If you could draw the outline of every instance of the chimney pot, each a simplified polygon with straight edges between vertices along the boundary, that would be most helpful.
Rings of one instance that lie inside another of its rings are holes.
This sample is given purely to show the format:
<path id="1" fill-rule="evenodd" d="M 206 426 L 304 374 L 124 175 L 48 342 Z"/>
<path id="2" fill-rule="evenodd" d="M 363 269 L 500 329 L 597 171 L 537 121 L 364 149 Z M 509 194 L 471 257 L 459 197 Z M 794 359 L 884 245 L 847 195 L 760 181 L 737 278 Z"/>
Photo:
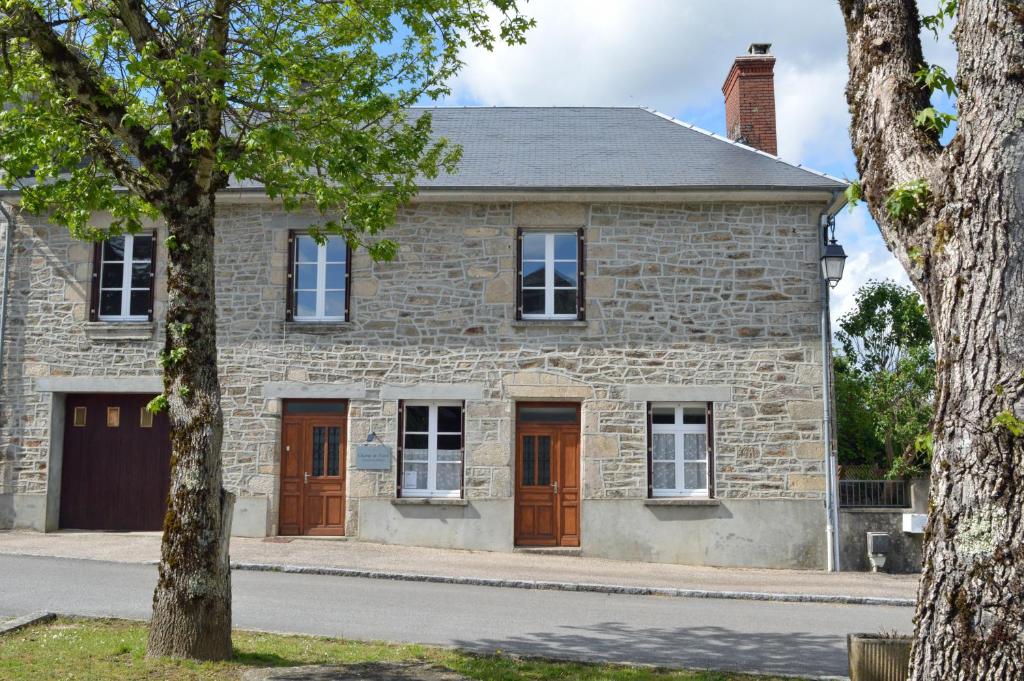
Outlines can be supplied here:
<path id="1" fill-rule="evenodd" d="M 777 154 L 776 120 L 773 71 L 776 58 L 770 53 L 771 43 L 750 43 L 747 54 L 736 56 L 722 88 L 725 99 L 727 136 L 731 139 L 764 151 L 773 155 Z"/>

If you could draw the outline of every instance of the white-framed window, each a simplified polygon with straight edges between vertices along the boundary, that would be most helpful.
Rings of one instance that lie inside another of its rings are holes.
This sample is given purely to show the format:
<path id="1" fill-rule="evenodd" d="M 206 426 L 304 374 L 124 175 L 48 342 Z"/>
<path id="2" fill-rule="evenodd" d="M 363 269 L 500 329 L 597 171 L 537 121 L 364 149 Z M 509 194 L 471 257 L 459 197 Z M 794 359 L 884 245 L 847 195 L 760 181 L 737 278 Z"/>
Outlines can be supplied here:
<path id="1" fill-rule="evenodd" d="M 520 318 L 525 319 L 580 319 L 581 298 L 580 293 L 580 235 L 577 231 L 544 233 L 527 231 L 520 234 L 521 244 L 520 279 Z"/>
<path id="2" fill-rule="evenodd" d="M 339 237 L 329 237 L 325 244 L 319 244 L 309 235 L 296 234 L 292 236 L 293 245 L 289 317 L 296 321 L 348 321 L 349 251 L 347 242 Z"/>
<path id="3" fill-rule="evenodd" d="M 651 496 L 658 497 L 710 496 L 710 476 L 714 474 L 711 469 L 708 415 L 710 411 L 707 403 L 650 403 L 650 454 Z"/>
<path id="4" fill-rule="evenodd" d="M 97 276 L 98 289 L 96 295 L 98 307 L 96 318 L 101 321 L 146 321 L 150 319 L 152 301 L 154 238 L 152 234 L 114 236 L 99 244 L 99 266 Z"/>
<path id="5" fill-rule="evenodd" d="M 460 497 L 462 493 L 463 469 L 463 403 L 454 401 L 403 401 L 402 406 L 402 461 L 400 485 L 400 497 Z"/>

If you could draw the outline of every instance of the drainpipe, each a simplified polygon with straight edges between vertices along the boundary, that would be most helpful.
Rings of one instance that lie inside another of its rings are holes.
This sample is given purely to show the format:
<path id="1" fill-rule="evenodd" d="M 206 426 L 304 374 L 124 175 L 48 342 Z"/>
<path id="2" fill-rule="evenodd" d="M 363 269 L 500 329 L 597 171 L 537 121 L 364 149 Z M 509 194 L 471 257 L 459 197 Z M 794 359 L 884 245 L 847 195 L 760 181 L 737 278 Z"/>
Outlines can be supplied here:
<path id="1" fill-rule="evenodd" d="M 12 243 L 12 234 L 14 227 L 13 220 L 4 203 L 0 200 L 0 217 L 2 217 L 4 232 L 4 262 L 2 278 L 0 278 L 0 389 L 2 389 L 4 378 L 4 365 L 5 333 L 7 318 L 9 278 L 10 278 Z"/>
<path id="2" fill-rule="evenodd" d="M 828 572 L 840 572 L 840 536 L 838 505 L 837 461 L 834 444 L 832 369 L 832 354 L 829 285 L 819 267 L 819 274 L 821 286 L 821 335 L 823 403 L 823 433 L 825 456 L 826 492 L 825 502 L 827 519 Z M 828 227 L 839 207 L 834 202 L 822 216 L 822 237 L 819 247 L 819 258 L 824 255 Z"/>

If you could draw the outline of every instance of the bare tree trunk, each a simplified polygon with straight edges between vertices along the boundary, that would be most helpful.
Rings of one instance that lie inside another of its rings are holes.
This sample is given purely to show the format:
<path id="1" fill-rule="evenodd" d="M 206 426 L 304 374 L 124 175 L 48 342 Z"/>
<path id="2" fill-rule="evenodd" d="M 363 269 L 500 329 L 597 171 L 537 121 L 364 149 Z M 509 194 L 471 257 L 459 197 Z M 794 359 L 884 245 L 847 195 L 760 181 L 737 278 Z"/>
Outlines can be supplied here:
<path id="1" fill-rule="evenodd" d="M 231 596 L 228 548 L 233 497 L 222 489 L 221 450 L 223 424 L 217 366 L 215 293 L 214 288 L 214 193 L 200 191 L 187 181 L 177 184 L 165 214 L 169 232 L 167 333 L 163 357 L 165 393 L 168 397 L 172 445 L 172 476 L 149 638 L 148 655 L 211 660 L 231 658 Z"/>
<path id="2" fill-rule="evenodd" d="M 915 0 L 840 0 L 847 26 L 851 74 L 847 94 L 853 117 L 852 136 L 865 199 L 888 245 L 907 270 L 926 303 L 936 342 L 937 374 L 932 493 L 910 675 L 911 680 L 1020 680 L 1024 673 L 1024 437 L 1013 434 L 1024 415 L 1024 5 L 1004 0 L 960 0 L 954 37 L 958 48 L 959 130 L 947 148 L 939 146 L 937 136 L 914 127 L 913 116 L 927 105 L 927 92 L 914 82 L 913 73 L 921 67 L 920 25 Z M 894 187 L 921 178 L 930 190 L 917 212 L 897 218 L 889 213 L 884 201 Z"/>

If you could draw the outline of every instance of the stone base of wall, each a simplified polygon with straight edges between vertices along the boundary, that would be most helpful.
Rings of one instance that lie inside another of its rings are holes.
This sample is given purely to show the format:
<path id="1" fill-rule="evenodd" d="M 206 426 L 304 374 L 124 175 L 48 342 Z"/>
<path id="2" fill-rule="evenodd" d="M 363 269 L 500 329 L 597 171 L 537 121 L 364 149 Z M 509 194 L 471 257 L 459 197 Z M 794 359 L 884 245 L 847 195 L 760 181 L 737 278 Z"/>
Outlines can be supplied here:
<path id="1" fill-rule="evenodd" d="M 513 548 L 513 520 L 514 508 L 512 499 L 473 500 L 463 506 L 429 505 L 396 505 L 387 499 L 361 499 L 359 509 L 359 538 L 367 541 L 393 544 L 476 550 L 509 551 Z"/>
<path id="2" fill-rule="evenodd" d="M 582 546 L 584 555 L 615 559 L 727 567 L 825 569 L 827 556 L 825 512 L 821 501 L 787 500 L 724 499 L 718 506 L 649 506 L 642 500 L 584 500 L 582 506 Z"/>
<path id="3" fill-rule="evenodd" d="M 46 496 L 41 494 L 0 494 L 0 529 L 30 529 L 44 532 L 46 516 Z"/>

